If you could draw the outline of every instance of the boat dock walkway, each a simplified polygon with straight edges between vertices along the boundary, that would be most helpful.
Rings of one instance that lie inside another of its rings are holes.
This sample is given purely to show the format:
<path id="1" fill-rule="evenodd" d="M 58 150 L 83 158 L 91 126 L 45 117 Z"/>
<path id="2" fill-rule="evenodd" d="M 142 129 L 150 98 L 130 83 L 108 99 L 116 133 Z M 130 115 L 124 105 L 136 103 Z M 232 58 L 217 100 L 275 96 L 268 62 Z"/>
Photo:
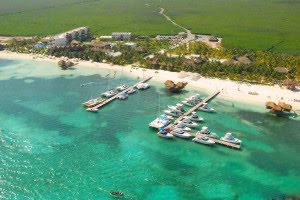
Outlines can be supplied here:
<path id="1" fill-rule="evenodd" d="M 174 124 L 177 124 L 179 120 L 180 121 L 186 116 L 190 115 L 192 112 L 196 111 L 199 107 L 203 106 L 204 103 L 206 103 L 216 97 L 220 92 L 221 91 L 217 91 L 212 94 L 204 99 L 199 103 L 193 107 L 176 119 L 173 123 L 166 127 L 172 130 L 174 129 Z M 235 144 L 223 141 L 218 139 L 213 138 L 209 138 L 212 140 L 217 144 L 218 144 L 229 147 L 240 150 L 239 149 L 241 148 L 241 145 L 239 144 Z M 194 137 L 196 137 L 196 133 L 189 133 Z M 204 134 L 197 134 L 200 136 L 207 136 Z"/>
<path id="2" fill-rule="evenodd" d="M 241 149 L 241 144 L 235 144 L 228 142 L 224 141 L 214 138 L 209 138 L 212 140 L 217 144 L 223 145 L 224 146 L 233 148 L 239 150 Z M 205 134 L 198 133 L 197 135 L 201 137 L 204 136 L 208 136 Z M 188 132 L 194 137 L 196 137 L 196 133 L 194 133 Z"/>
<path id="3" fill-rule="evenodd" d="M 204 99 L 199 103 L 193 107 L 185 113 L 176 119 L 173 124 L 175 124 L 179 121 L 181 121 L 184 117 L 189 115 L 200 107 L 205 103 L 206 103 L 217 96 L 220 92 L 221 91 L 217 91 L 215 92 L 209 96 Z"/>
<path id="4" fill-rule="evenodd" d="M 116 99 L 119 95 L 119 93 L 118 93 L 112 97 L 107 99 L 101 103 L 91 108 L 94 109 L 99 109 L 104 106 Z M 133 85 L 122 91 L 122 92 L 126 92 L 136 87 L 138 84 L 148 82 L 152 77 L 152 76 L 150 77 L 145 79 Z"/>

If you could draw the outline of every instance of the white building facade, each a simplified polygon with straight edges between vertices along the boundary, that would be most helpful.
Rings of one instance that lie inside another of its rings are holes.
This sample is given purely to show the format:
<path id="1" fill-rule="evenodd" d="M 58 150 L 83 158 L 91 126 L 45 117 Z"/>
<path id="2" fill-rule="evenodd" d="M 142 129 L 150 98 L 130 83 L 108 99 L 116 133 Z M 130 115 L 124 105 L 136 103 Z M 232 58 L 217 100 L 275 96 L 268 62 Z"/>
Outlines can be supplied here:
<path id="1" fill-rule="evenodd" d="M 112 38 L 116 40 L 130 40 L 132 35 L 130 32 L 113 32 L 112 34 Z"/>
<path id="2" fill-rule="evenodd" d="M 52 37 L 48 37 L 44 39 L 47 39 L 49 41 L 47 45 L 48 47 L 63 46 L 67 45 L 68 43 L 69 42 L 75 39 L 76 40 L 80 40 L 87 37 L 88 35 L 89 28 L 85 27 L 79 27 L 81 28 L 74 29 L 67 32 L 62 33 L 54 36 Z"/>

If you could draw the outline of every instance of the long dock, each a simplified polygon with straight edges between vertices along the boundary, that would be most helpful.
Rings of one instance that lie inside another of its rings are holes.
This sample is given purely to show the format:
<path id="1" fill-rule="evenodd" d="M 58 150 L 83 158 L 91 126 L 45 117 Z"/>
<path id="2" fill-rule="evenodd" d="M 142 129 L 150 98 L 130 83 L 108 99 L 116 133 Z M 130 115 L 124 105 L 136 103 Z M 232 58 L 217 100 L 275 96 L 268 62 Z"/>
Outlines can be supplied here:
<path id="1" fill-rule="evenodd" d="M 185 113 L 183 114 L 179 117 L 171 124 L 167 126 L 170 130 L 173 130 L 174 128 L 174 124 L 178 123 L 178 121 L 181 121 L 184 117 L 189 115 L 200 107 L 203 106 L 204 103 L 206 103 L 216 97 L 216 96 L 221 92 L 217 91 L 212 94 L 204 99 L 199 103 L 190 109 Z M 241 148 L 241 145 L 231 143 L 223 141 L 218 139 L 213 138 L 209 138 L 212 140 L 217 144 L 218 144 L 229 147 L 240 150 L 239 149 Z M 196 137 L 196 134 L 197 133 L 189 133 L 194 137 Z M 198 133 L 197 135 L 200 136 L 205 136 L 207 135 Z"/>
<path id="2" fill-rule="evenodd" d="M 115 100 L 119 95 L 119 93 L 117 93 L 117 94 L 108 99 L 107 99 L 101 103 L 91 108 L 94 109 L 99 109 L 104 106 Z M 145 79 L 133 85 L 122 91 L 122 92 L 126 92 L 136 87 L 138 84 L 148 82 L 152 77 L 152 76 L 150 77 Z"/>
<path id="3" fill-rule="evenodd" d="M 190 109 L 185 113 L 176 119 L 173 124 L 175 124 L 179 121 L 181 121 L 184 117 L 189 115 L 200 107 L 203 106 L 204 103 L 206 103 L 216 97 L 220 92 L 221 91 L 217 91 L 215 92 L 209 96 L 204 99 L 199 103 Z"/>
<path id="4" fill-rule="evenodd" d="M 217 139 L 213 138 L 209 138 L 212 140 L 217 144 L 223 145 L 224 146 L 233 148 L 239 150 L 241 149 L 241 144 L 235 144 L 224 141 Z M 207 135 L 199 133 L 197 133 L 197 136 L 203 137 L 201 136 L 207 136 Z M 194 137 L 196 137 L 196 133 L 189 133 Z"/>

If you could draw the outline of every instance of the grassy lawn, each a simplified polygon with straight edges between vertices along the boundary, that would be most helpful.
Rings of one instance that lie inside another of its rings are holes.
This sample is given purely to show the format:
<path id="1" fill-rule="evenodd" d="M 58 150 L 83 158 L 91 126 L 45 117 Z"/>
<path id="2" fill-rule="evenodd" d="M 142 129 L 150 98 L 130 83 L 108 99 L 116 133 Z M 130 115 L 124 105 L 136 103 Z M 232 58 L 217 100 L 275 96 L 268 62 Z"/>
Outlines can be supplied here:
<path id="1" fill-rule="evenodd" d="M 164 0 L 161 2 L 157 0 L 155 4 L 160 5 L 166 9 L 166 13 L 177 22 L 185 26 L 194 32 L 203 33 L 209 33 L 224 37 L 224 46 L 231 47 L 267 50 L 274 46 L 273 51 L 300 54 L 300 0 L 235 0 L 187 0 L 183 1 L 179 0 Z"/>
<path id="2" fill-rule="evenodd" d="M 0 0 L 1 4 L 0 13 L 0 34 L 3 35 L 45 35 L 58 33 L 64 31 L 81 26 L 89 26 L 94 34 L 110 34 L 115 31 L 129 31 L 134 34 L 143 35 L 170 34 L 175 34 L 182 31 L 171 24 L 160 15 L 158 7 L 151 6 L 147 6 L 145 1 L 135 0 L 48 0 L 44 1 L 32 0 L 14 0 L 8 2 L 4 0 Z M 18 2 L 21 2 L 27 6 L 23 7 Z"/>
<path id="3" fill-rule="evenodd" d="M 181 30 L 175 27 L 158 14 L 158 6 L 164 7 L 167 14 L 178 23 L 190 29 L 196 33 L 208 33 L 224 37 L 223 43 L 225 47 L 267 50 L 295 54 L 300 54 L 300 0 L 213 0 L 95 0 L 8 0 L 0 0 L 0 35 L 45 35 L 57 33 L 80 26 L 87 26 L 91 27 L 93 33 L 100 34 L 110 34 L 114 31 L 130 31 L 138 35 L 175 34 Z"/>

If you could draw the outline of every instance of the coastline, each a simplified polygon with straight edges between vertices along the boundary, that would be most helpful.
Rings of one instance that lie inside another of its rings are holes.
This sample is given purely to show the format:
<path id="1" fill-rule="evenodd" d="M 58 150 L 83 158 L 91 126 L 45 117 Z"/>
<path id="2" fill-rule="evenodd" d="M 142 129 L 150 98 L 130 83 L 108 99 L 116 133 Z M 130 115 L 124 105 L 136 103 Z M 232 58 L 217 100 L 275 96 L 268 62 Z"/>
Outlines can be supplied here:
<path id="1" fill-rule="evenodd" d="M 235 81 L 227 80 L 223 80 L 215 78 L 210 78 L 200 77 L 200 79 L 195 81 L 190 79 L 189 77 L 184 78 L 180 78 L 178 72 L 172 72 L 161 70 L 146 69 L 140 68 L 134 68 L 133 70 L 131 65 L 125 66 L 113 65 L 105 63 L 98 63 L 87 61 L 80 60 L 77 62 L 79 66 L 90 67 L 105 69 L 109 69 L 118 71 L 122 71 L 122 67 L 125 74 L 131 76 L 140 77 L 144 74 L 146 76 L 153 76 L 152 80 L 158 82 L 163 83 L 169 79 L 175 82 L 184 81 L 188 82 L 187 88 L 202 90 L 206 92 L 211 93 L 217 90 L 221 91 L 219 97 L 227 100 L 231 100 L 244 103 L 264 106 L 267 101 L 273 101 L 276 103 L 281 100 L 287 103 L 292 105 L 294 111 L 300 111 L 300 102 L 292 101 L 295 99 L 299 99 L 300 91 L 296 92 L 281 88 L 277 85 L 273 86 L 258 85 L 246 83 L 240 83 Z M 29 54 L 24 54 L 12 52 L 4 51 L 0 51 L 0 59 L 12 59 L 31 60 L 35 60 L 49 62 L 57 64 L 62 58 L 49 58 L 43 55 Z M 257 95 L 249 94 L 250 93 L 257 93 Z"/>

